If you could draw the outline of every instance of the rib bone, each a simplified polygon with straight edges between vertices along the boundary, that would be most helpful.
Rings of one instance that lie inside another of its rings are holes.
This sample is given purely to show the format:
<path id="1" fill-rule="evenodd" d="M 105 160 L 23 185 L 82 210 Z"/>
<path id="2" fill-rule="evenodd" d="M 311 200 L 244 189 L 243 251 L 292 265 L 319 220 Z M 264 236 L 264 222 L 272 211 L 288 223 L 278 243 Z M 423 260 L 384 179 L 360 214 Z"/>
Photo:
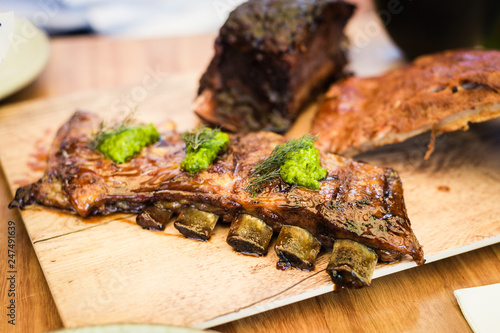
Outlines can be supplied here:
<path id="1" fill-rule="evenodd" d="M 351 288 L 359 288 L 371 285 L 371 280 L 378 258 L 377 254 L 371 249 L 364 245 L 354 241 L 346 239 L 341 239 L 334 242 L 332 254 L 327 270 L 331 277 L 335 285 L 333 290 L 338 291 L 344 287 Z"/>
<path id="2" fill-rule="evenodd" d="M 219 217 L 217 215 L 192 208 L 188 208 L 181 212 L 178 218 L 174 224 L 175 228 L 179 230 L 185 237 L 205 241 L 209 239 Z"/>
<path id="3" fill-rule="evenodd" d="M 315 260 L 320 250 L 321 246 L 320 242 L 306 230 L 296 226 L 284 225 L 279 234 L 275 248 L 277 254 L 279 258 L 278 266 L 285 268 L 290 265 L 297 268 L 305 270 L 314 270 Z"/>
<path id="4" fill-rule="evenodd" d="M 262 220 L 247 214 L 241 214 L 232 222 L 227 239 L 227 243 L 233 247 L 236 251 L 248 254 L 253 254 L 261 256 L 265 255 L 270 241 L 273 234 L 273 229 Z"/>

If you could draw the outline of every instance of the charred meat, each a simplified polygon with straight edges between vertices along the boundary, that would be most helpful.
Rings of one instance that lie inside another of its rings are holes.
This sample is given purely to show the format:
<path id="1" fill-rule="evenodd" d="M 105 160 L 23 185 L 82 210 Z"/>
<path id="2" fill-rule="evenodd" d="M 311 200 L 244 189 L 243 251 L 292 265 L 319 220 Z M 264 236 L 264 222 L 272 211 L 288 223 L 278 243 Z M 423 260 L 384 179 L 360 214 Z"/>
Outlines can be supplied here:
<path id="1" fill-rule="evenodd" d="M 396 261 L 408 254 L 419 264 L 424 263 L 423 252 L 411 228 L 404 202 L 401 180 L 393 170 L 369 165 L 328 153 L 321 153 L 321 163 L 328 173 L 319 190 L 312 190 L 299 186 L 286 184 L 278 178 L 256 196 L 247 193 L 244 189 L 253 170 L 258 162 L 270 154 L 275 146 L 286 141 L 281 135 L 265 132 L 258 132 L 230 136 L 230 144 L 208 169 L 192 175 L 179 167 L 186 153 L 180 134 L 173 131 L 162 134 L 160 141 L 143 149 L 140 154 L 123 164 L 117 164 L 89 146 L 94 131 L 99 128 L 100 118 L 92 113 L 77 112 L 58 132 L 50 153 L 47 172 L 39 181 L 19 189 L 9 207 L 22 207 L 35 203 L 74 211 L 82 216 L 120 212 L 138 212 L 137 222 L 144 228 L 162 230 L 173 212 L 178 216 L 174 226 L 187 237 L 207 240 L 218 221 L 232 223 L 227 242 L 241 252 L 265 255 L 273 232 L 280 233 L 276 249 L 281 260 L 304 269 L 312 269 L 320 246 L 331 247 L 340 239 L 348 239 L 369 248 L 383 261 Z"/>
<path id="2" fill-rule="evenodd" d="M 282 133 L 288 129 L 303 107 L 340 75 L 346 62 L 341 46 L 344 25 L 353 13 L 354 6 L 341 0 L 307 0 L 303 1 L 277 0 L 250 0 L 235 9 L 221 29 L 218 37 L 215 42 L 215 55 L 201 79 L 197 99 L 195 103 L 195 111 L 205 122 L 232 131 L 245 132 L 265 129 Z"/>
<path id="3" fill-rule="evenodd" d="M 383 145 L 402 141 L 426 131 L 432 130 L 432 136 L 426 158 L 432 153 L 435 136 L 440 133 L 462 129 L 467 130 L 469 122 L 480 122 L 495 118 L 500 116 L 500 51 L 492 50 L 458 50 L 420 57 L 410 64 L 378 77 L 368 78 L 351 77 L 331 86 L 319 108 L 313 123 L 312 132 L 319 135 L 318 147 L 324 150 L 349 156 Z"/>

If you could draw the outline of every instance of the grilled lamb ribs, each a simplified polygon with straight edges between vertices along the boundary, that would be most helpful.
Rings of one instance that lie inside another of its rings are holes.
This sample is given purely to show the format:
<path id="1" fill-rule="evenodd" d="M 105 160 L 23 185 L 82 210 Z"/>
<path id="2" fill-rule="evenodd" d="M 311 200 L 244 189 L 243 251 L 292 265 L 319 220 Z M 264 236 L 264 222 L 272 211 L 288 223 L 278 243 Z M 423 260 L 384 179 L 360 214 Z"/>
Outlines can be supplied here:
<path id="1" fill-rule="evenodd" d="M 227 242 L 238 251 L 259 255 L 265 255 L 273 233 L 279 233 L 275 248 L 282 265 L 290 265 L 305 269 L 313 269 L 315 258 L 321 246 L 334 249 L 335 261 L 330 264 L 328 270 L 337 286 L 358 287 L 369 284 L 376 261 L 390 262 L 400 260 L 403 255 L 410 255 L 419 265 L 424 263 L 423 252 L 413 232 L 406 212 L 401 181 L 395 171 L 366 164 L 328 153 L 321 153 L 321 164 L 329 172 L 318 191 L 284 183 L 278 178 L 255 197 L 243 190 L 256 163 L 269 155 L 275 146 L 285 140 L 281 135 L 268 132 L 257 132 L 230 136 L 231 144 L 209 168 L 194 175 L 181 170 L 179 166 L 185 155 L 184 144 L 179 133 L 175 131 L 164 133 L 158 142 L 142 150 L 140 154 L 123 164 L 116 164 L 98 151 L 91 149 L 89 143 L 101 120 L 96 114 L 77 111 L 58 132 L 50 151 L 46 173 L 38 182 L 19 188 L 14 199 L 9 206 L 23 208 L 34 203 L 73 211 L 82 216 L 120 212 L 138 212 L 137 223 L 144 228 L 162 230 L 173 214 L 178 216 L 174 226 L 187 237 L 207 240 L 218 221 L 231 223 Z M 346 248 L 354 250 L 355 255 L 346 255 Z"/>
<path id="2" fill-rule="evenodd" d="M 437 134 L 461 129 L 466 130 L 470 122 L 481 122 L 500 117 L 500 50 L 452 50 L 417 58 L 414 62 L 380 76 L 367 78 L 351 77 L 332 85 L 319 106 L 312 125 L 312 132 L 319 136 L 318 148 L 334 153 L 350 156 L 387 144 L 396 143 L 430 130 L 432 134 L 426 158 L 430 156 L 434 148 L 434 139 Z"/>
<path id="3" fill-rule="evenodd" d="M 259 131 L 263 129 L 281 133 L 286 131 L 302 109 L 320 93 L 326 90 L 327 85 L 340 76 L 347 61 L 341 47 L 344 26 L 353 13 L 355 6 L 340 0 L 307 0 L 303 1 L 277 0 L 250 0 L 234 10 L 220 30 L 220 34 L 215 42 L 215 55 L 200 81 L 198 97 L 195 103 L 195 113 L 207 123 L 235 132 Z"/>

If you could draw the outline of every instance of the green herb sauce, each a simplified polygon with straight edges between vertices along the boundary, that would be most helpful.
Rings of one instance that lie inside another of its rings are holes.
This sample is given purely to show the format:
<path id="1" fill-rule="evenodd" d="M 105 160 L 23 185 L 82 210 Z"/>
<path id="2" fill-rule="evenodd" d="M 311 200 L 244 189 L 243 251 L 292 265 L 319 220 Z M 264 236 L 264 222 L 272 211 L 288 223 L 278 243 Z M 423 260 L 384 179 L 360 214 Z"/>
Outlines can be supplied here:
<path id="1" fill-rule="evenodd" d="M 327 170 L 320 165 L 319 151 L 314 146 L 315 137 L 311 135 L 305 135 L 298 139 L 292 139 L 283 144 L 279 144 L 274 148 L 269 157 L 259 163 L 249 177 L 249 181 L 244 190 L 251 194 L 256 196 L 263 188 L 267 184 L 271 182 L 279 176 L 285 183 L 294 184 L 316 190 L 320 189 L 320 185 L 319 181 L 323 179 L 327 176 Z"/>
<path id="2" fill-rule="evenodd" d="M 304 149 L 300 149 L 290 154 L 280 169 L 280 176 L 285 183 L 291 184 L 295 184 L 315 190 L 320 190 L 320 185 L 319 181 L 323 179 L 327 176 L 327 170 L 320 165 L 319 151 L 311 144 L 311 147 Z"/>
<path id="3" fill-rule="evenodd" d="M 211 129 L 204 127 L 199 129 L 184 133 L 182 138 L 186 143 L 186 157 L 181 163 L 181 168 L 192 174 L 194 174 L 209 167 L 215 159 L 220 151 L 230 142 L 228 134 L 222 132 L 218 129 Z"/>
<path id="4" fill-rule="evenodd" d="M 124 163 L 138 153 L 145 147 L 159 140 L 159 133 L 153 125 L 153 123 L 145 126 L 122 126 L 116 130 L 103 132 L 100 138 L 96 148 L 108 158 L 119 164 Z"/>

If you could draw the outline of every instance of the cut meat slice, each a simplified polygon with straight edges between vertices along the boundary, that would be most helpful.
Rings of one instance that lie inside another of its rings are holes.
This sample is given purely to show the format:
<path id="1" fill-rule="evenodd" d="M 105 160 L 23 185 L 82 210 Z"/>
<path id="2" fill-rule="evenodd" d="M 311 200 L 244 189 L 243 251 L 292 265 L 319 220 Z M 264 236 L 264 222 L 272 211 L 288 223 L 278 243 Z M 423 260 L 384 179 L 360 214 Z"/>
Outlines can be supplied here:
<path id="1" fill-rule="evenodd" d="M 341 74 L 346 61 L 341 45 L 343 38 L 343 28 L 355 9 L 354 5 L 338 0 L 307 0 L 303 1 L 277 0 L 251 0 L 235 9 L 221 29 L 218 37 L 215 42 L 215 55 L 200 82 L 198 97 L 195 103 L 195 112 L 207 123 L 233 131 L 245 132 L 263 130 L 285 132 L 307 103 L 312 101 L 319 93 L 325 91 L 328 85 Z"/>
<path id="2" fill-rule="evenodd" d="M 351 77 L 331 86 L 324 99 L 318 106 L 318 111 L 313 121 L 312 132 L 318 135 L 319 139 L 317 145 L 320 149 L 349 156 L 383 145 L 402 141 L 426 131 L 432 130 L 432 137 L 426 157 L 433 152 L 434 139 L 437 134 L 462 129 L 467 130 L 469 122 L 480 122 L 500 117 L 500 51 L 492 50 L 458 50 L 420 57 L 410 64 L 381 76 L 372 78 L 363 78 Z"/>

